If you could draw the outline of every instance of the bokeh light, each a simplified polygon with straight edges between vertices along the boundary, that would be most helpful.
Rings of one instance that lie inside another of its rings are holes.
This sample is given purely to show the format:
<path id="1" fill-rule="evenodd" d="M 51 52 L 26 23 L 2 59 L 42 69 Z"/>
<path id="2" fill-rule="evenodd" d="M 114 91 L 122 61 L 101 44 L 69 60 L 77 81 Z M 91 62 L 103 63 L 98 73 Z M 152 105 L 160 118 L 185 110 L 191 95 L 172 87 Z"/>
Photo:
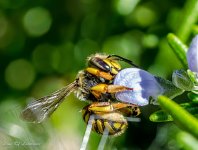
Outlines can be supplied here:
<path id="1" fill-rule="evenodd" d="M 48 73 L 53 72 L 55 66 L 56 69 L 56 67 L 59 63 L 60 55 L 59 51 L 53 46 L 49 44 L 40 44 L 42 45 L 38 45 L 33 52 L 32 57 L 34 66 L 36 67 L 37 71 L 44 73 Z"/>
<path id="2" fill-rule="evenodd" d="M 24 27 L 29 35 L 34 36 L 40 36 L 48 32 L 50 28 L 52 23 L 52 19 L 50 14 L 48 10 L 44 8 L 40 7 L 34 7 L 36 8 L 32 8 L 28 10 L 24 16 L 24 21 L 23 19 Z"/>
<path id="3" fill-rule="evenodd" d="M 157 45 L 159 41 L 159 40 L 157 36 L 152 34 L 147 34 L 149 35 L 145 35 L 142 42 L 143 46 L 145 46 L 147 48 L 155 48 Z"/>
<path id="4" fill-rule="evenodd" d="M 23 90 L 27 88 L 33 83 L 35 76 L 35 71 L 31 63 L 26 60 L 22 59 L 18 59 L 11 62 L 7 67 L 5 71 L 5 79 L 10 87 L 15 88 L 13 89 Z"/>
<path id="5" fill-rule="evenodd" d="M 138 24 L 141 26 L 146 27 L 144 26 L 148 26 L 154 23 L 155 23 L 155 22 L 157 18 L 157 16 L 153 9 L 149 7 L 143 6 L 139 7 L 136 9 L 135 15 L 135 19 L 136 19 Z"/>
<path id="6" fill-rule="evenodd" d="M 133 13 L 129 14 L 126 18 L 126 24 L 129 26 L 133 25 L 137 25 L 142 27 L 146 27 L 154 24 L 158 19 L 158 14 L 155 13 L 155 9 L 154 8 L 153 10 L 154 6 L 140 5 L 142 6 L 137 6 Z"/>
<path id="7" fill-rule="evenodd" d="M 74 54 L 76 61 L 75 59 L 75 63 L 77 63 L 80 68 L 81 66 L 81 68 L 85 66 L 85 61 L 87 57 L 88 56 L 95 53 L 100 50 L 100 49 L 98 45 L 95 41 L 88 39 L 84 39 L 86 40 L 82 40 L 77 43 L 74 49 Z M 83 64 L 81 63 L 84 62 Z"/>
<path id="8" fill-rule="evenodd" d="M 118 13 L 122 15 L 127 15 L 131 13 L 140 0 L 117 0 L 116 3 L 117 3 L 116 6 Z"/>
<path id="9" fill-rule="evenodd" d="M 139 58 L 141 54 L 141 48 L 142 48 L 140 44 L 137 43 L 141 42 L 138 40 L 141 39 L 142 33 L 140 32 L 132 31 L 123 35 L 110 37 L 110 38 L 106 40 L 104 44 L 102 49 L 104 53 L 111 54 L 113 53 L 124 57 L 132 60 L 137 63 L 139 63 Z"/>

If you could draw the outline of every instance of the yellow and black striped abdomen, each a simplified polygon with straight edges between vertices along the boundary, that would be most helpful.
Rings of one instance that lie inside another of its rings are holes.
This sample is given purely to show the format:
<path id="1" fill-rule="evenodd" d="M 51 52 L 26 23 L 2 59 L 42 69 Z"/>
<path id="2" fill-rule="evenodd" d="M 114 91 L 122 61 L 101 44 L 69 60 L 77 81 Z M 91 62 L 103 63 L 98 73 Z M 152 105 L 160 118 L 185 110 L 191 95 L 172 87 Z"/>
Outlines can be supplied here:
<path id="1" fill-rule="evenodd" d="M 101 113 L 95 112 L 95 113 L 88 110 L 88 108 L 87 106 L 83 108 L 82 113 L 84 121 L 88 124 L 89 120 L 91 115 L 93 115 L 92 126 L 92 130 L 100 134 L 105 134 L 104 131 L 107 131 L 108 135 L 117 136 L 121 134 L 125 131 L 128 126 L 127 120 L 124 117 L 121 113 L 117 112 Z"/>

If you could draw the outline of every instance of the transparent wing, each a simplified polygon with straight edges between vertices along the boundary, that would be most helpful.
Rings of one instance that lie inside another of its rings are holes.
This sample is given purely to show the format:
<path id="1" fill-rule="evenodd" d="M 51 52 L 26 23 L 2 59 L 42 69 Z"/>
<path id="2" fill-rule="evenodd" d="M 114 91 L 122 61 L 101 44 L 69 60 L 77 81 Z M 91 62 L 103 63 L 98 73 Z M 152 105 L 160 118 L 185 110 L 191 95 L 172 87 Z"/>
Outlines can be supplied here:
<path id="1" fill-rule="evenodd" d="M 26 108 L 22 111 L 21 115 L 24 120 L 31 122 L 39 123 L 41 122 L 52 114 L 57 108 L 64 99 L 66 97 L 77 88 L 77 82 L 75 81 L 73 82 L 67 86 L 55 92 L 50 95 L 43 97 L 32 102 L 28 104 Z"/>

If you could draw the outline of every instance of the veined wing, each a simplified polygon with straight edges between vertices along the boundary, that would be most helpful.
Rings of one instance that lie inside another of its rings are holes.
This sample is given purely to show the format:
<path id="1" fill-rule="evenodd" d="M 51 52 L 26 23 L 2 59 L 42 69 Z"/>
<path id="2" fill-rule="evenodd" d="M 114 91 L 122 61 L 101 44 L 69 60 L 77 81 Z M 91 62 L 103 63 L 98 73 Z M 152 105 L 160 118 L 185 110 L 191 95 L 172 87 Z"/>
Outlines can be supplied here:
<path id="1" fill-rule="evenodd" d="M 36 100 L 28 104 L 26 108 L 22 111 L 21 115 L 23 119 L 30 122 L 39 123 L 41 122 L 52 114 L 57 108 L 64 99 L 66 97 L 72 92 L 76 90 L 78 86 L 77 81 L 75 81 L 73 82 L 59 90 L 49 95 Z"/>

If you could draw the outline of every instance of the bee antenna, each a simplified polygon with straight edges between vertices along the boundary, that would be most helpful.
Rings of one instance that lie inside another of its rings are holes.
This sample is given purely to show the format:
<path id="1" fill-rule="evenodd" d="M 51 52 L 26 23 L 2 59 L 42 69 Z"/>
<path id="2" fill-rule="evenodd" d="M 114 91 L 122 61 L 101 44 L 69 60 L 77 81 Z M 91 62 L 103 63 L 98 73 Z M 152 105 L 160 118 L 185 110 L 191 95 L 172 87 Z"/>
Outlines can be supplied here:
<path id="1" fill-rule="evenodd" d="M 106 58 L 112 58 L 119 61 L 123 61 L 133 66 L 134 67 L 139 68 L 135 63 L 134 65 L 133 61 L 129 60 L 118 55 L 117 55 L 114 54 L 110 55 Z"/>

